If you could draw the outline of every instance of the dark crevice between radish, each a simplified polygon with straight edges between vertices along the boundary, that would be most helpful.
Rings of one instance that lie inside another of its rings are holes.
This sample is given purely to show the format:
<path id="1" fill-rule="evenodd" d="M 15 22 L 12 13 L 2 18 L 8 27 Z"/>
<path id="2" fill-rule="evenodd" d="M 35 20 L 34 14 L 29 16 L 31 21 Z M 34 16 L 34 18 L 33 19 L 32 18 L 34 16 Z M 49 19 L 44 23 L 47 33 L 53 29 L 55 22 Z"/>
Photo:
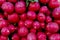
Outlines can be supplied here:
<path id="1" fill-rule="evenodd" d="M 0 7 L 0 13 L 2 13 L 3 15 L 4 12 Z"/>

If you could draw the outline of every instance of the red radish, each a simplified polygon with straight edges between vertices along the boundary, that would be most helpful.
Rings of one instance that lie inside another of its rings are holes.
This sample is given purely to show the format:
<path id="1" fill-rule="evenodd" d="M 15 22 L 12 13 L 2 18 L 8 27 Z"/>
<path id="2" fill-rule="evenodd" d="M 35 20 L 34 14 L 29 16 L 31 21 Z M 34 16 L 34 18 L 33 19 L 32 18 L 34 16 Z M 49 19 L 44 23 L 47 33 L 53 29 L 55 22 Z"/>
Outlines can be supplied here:
<path id="1" fill-rule="evenodd" d="M 32 11 L 28 11 L 27 13 L 27 17 L 29 20 L 33 20 L 36 19 L 36 13 Z"/>
<path id="2" fill-rule="evenodd" d="M 18 1 L 15 5 L 15 11 L 20 14 L 24 13 L 26 10 L 25 2 L 21 1 L 19 3 Z"/>
<path id="3" fill-rule="evenodd" d="M 19 40 L 19 36 L 17 34 L 13 34 L 12 36 L 12 40 Z"/>
<path id="4" fill-rule="evenodd" d="M 38 32 L 37 34 L 38 40 L 46 40 L 46 35 L 42 32 Z"/>
<path id="5" fill-rule="evenodd" d="M 49 39 L 50 40 L 60 40 L 60 34 L 54 34 L 50 36 Z"/>
<path id="6" fill-rule="evenodd" d="M 59 7 L 59 2 L 56 0 L 53 0 L 49 1 L 49 5 L 48 3 L 49 8 L 53 9 Z"/>
<path id="7" fill-rule="evenodd" d="M 22 21 L 20 20 L 18 24 L 19 28 L 20 27 L 24 26 L 24 21 Z"/>
<path id="8" fill-rule="evenodd" d="M 40 7 L 40 4 L 37 2 L 31 2 L 29 5 L 28 9 L 31 11 L 39 11 Z"/>
<path id="9" fill-rule="evenodd" d="M 2 36 L 1 34 L 0 39 L 1 40 L 8 40 L 8 37 Z"/>
<path id="10" fill-rule="evenodd" d="M 44 22 L 45 20 L 45 15 L 42 13 L 38 13 L 37 18 L 39 22 Z"/>
<path id="11" fill-rule="evenodd" d="M 15 27 L 15 32 L 17 32 L 18 28 L 18 26 Z"/>
<path id="12" fill-rule="evenodd" d="M 3 10 L 4 11 L 9 13 L 10 15 L 14 10 L 14 5 L 13 4 L 9 2 L 4 2 L 6 3 L 3 3 L 1 7 Z"/>
<path id="13" fill-rule="evenodd" d="M 27 35 L 28 33 L 28 29 L 26 27 L 22 27 L 18 29 L 18 35 L 22 37 Z"/>
<path id="14" fill-rule="evenodd" d="M 48 10 L 47 6 L 43 6 L 40 8 L 40 12 L 45 13 L 48 11 Z"/>
<path id="15" fill-rule="evenodd" d="M 57 23 L 51 22 L 52 23 L 48 23 L 46 27 L 46 30 L 49 32 L 54 33 L 58 31 L 59 29 L 59 27 Z"/>
<path id="16" fill-rule="evenodd" d="M 14 14 L 8 15 L 8 21 L 12 23 L 17 23 L 19 21 L 19 17 L 18 17 L 17 13 L 12 13 Z"/>
<path id="17" fill-rule="evenodd" d="M 5 2 L 7 1 L 5 0 L 0 0 L 0 6 Z"/>
<path id="18" fill-rule="evenodd" d="M 8 13 L 6 12 L 4 12 L 4 17 L 8 18 L 6 17 L 8 17 Z"/>
<path id="19" fill-rule="evenodd" d="M 33 28 L 36 29 L 40 29 L 40 23 L 38 21 L 34 21 L 36 22 L 33 22 Z"/>
<path id="20" fill-rule="evenodd" d="M 33 21 L 29 20 L 26 20 L 25 23 L 24 23 L 27 28 L 31 28 L 32 26 Z"/>
<path id="21" fill-rule="evenodd" d="M 47 31 L 44 33 L 49 37 L 54 33 L 51 33 Z"/>
<path id="22" fill-rule="evenodd" d="M 31 33 L 36 33 L 36 29 L 33 28 L 31 29 L 30 30 Z"/>
<path id="23" fill-rule="evenodd" d="M 39 12 L 42 13 L 44 13 L 46 15 L 50 15 L 50 12 L 47 6 L 43 6 L 41 7 Z"/>
<path id="24" fill-rule="evenodd" d="M 56 8 L 55 8 L 52 13 L 52 16 L 56 19 L 60 19 L 60 7 Z"/>
<path id="25" fill-rule="evenodd" d="M 3 20 L 5 20 L 1 17 L 0 16 L 0 21 Z"/>
<path id="26" fill-rule="evenodd" d="M 56 23 L 60 25 L 60 20 L 54 20 Z"/>
<path id="27" fill-rule="evenodd" d="M 8 0 L 8 2 L 16 3 L 18 1 L 16 0 Z"/>
<path id="28" fill-rule="evenodd" d="M 59 8 L 60 4 L 60 0 L 0 0 L 0 40 L 60 40 L 60 31 L 59 33 L 60 29 L 60 6 Z"/>
<path id="29" fill-rule="evenodd" d="M 28 18 L 27 17 L 26 13 L 20 15 L 20 19 L 24 21 Z"/>
<path id="30" fill-rule="evenodd" d="M 52 22 L 52 18 L 49 16 L 47 16 L 46 19 L 46 23 Z"/>
<path id="31" fill-rule="evenodd" d="M 23 37 L 22 36 L 21 40 L 27 40 L 27 38 Z"/>
<path id="32" fill-rule="evenodd" d="M 22 21 L 20 20 L 18 24 L 19 28 L 20 27 L 24 26 L 24 21 Z"/>
<path id="33" fill-rule="evenodd" d="M 8 36 L 10 34 L 10 30 L 6 27 L 4 27 L 3 29 L 2 27 L 1 34 L 4 36 Z"/>
<path id="34" fill-rule="evenodd" d="M 15 26 L 11 24 L 10 24 L 8 28 L 9 28 L 9 29 L 12 34 L 15 30 Z"/>
<path id="35" fill-rule="evenodd" d="M 4 18 L 1 12 L 0 14 L 0 18 Z"/>
<path id="36" fill-rule="evenodd" d="M 4 15 L 3 17 L 2 13 L 0 13 L 0 20 L 4 20 Z"/>
<path id="37" fill-rule="evenodd" d="M 33 33 L 29 33 L 27 36 L 27 40 L 36 40 L 37 38 L 36 39 L 36 34 Z"/>
<path id="38" fill-rule="evenodd" d="M 7 27 L 8 26 L 8 22 L 5 20 L 0 20 L 0 29 L 4 27 Z"/>
<path id="39" fill-rule="evenodd" d="M 45 28 L 45 23 L 43 22 L 41 23 L 40 24 L 41 28 L 45 29 L 43 28 Z"/>
<path id="40" fill-rule="evenodd" d="M 46 4 L 50 1 L 48 0 L 41 0 L 40 1 L 42 4 Z"/>

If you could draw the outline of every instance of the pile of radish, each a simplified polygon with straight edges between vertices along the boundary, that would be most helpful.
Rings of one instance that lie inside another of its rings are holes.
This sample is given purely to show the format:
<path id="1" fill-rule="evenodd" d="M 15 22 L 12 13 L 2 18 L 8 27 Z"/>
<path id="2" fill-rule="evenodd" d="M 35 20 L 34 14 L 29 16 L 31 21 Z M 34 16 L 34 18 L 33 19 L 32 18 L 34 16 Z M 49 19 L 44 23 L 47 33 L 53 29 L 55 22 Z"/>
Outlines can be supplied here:
<path id="1" fill-rule="evenodd" d="M 0 40 L 60 40 L 60 0 L 0 0 Z"/>

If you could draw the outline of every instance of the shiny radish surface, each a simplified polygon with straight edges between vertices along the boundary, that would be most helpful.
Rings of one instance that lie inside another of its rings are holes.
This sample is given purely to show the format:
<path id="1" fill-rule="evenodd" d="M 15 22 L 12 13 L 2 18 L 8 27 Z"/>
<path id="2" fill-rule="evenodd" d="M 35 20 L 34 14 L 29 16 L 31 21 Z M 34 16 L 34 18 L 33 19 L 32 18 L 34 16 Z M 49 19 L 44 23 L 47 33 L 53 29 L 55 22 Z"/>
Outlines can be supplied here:
<path id="1" fill-rule="evenodd" d="M 0 0 L 0 40 L 60 40 L 60 0 Z"/>

